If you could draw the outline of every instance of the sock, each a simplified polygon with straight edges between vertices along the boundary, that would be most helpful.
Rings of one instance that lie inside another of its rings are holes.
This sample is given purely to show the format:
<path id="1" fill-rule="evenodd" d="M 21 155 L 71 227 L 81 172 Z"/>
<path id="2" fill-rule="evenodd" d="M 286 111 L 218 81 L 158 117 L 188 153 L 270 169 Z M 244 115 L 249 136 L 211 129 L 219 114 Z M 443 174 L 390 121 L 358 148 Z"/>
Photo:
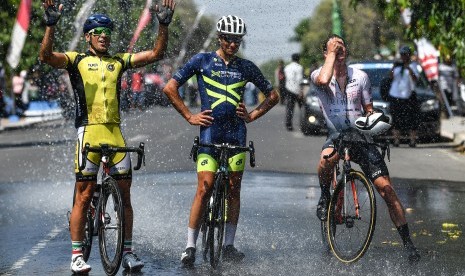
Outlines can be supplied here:
<path id="1" fill-rule="evenodd" d="M 132 240 L 125 240 L 124 242 L 123 255 L 128 253 L 132 253 Z"/>
<path id="2" fill-rule="evenodd" d="M 235 235 L 236 233 L 237 225 L 227 222 L 226 225 L 225 229 L 225 233 L 224 246 L 233 245 L 234 243 Z"/>
<path id="3" fill-rule="evenodd" d="M 403 242 L 404 246 L 411 244 L 413 244 L 410 237 L 408 224 L 405 224 L 398 227 L 397 228 L 398 231 L 400 235 Z"/>
<path id="4" fill-rule="evenodd" d="M 82 250 L 82 241 L 72 241 L 72 260 L 78 256 L 82 256 L 83 255 Z"/>
<path id="5" fill-rule="evenodd" d="M 187 244 L 186 248 L 191 247 L 196 248 L 196 243 L 199 233 L 200 229 L 195 229 L 188 227 L 188 237 Z"/>

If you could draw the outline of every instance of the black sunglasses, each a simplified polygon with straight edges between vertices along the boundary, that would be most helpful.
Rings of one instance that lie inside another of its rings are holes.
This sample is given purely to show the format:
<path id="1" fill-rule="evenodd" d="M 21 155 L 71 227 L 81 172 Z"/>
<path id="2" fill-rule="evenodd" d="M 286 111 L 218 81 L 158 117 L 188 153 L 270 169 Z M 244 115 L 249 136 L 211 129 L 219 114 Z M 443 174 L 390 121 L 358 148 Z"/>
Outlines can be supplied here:
<path id="1" fill-rule="evenodd" d="M 222 35 L 219 37 L 228 43 L 233 43 L 233 42 L 237 44 L 240 44 L 242 42 L 243 38 L 241 36 L 231 35 Z"/>

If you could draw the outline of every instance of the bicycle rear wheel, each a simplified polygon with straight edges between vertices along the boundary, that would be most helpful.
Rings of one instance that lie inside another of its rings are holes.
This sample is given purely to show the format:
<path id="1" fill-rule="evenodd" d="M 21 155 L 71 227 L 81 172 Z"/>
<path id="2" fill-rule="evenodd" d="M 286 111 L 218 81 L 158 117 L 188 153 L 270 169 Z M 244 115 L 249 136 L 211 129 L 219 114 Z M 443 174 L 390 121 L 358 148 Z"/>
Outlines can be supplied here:
<path id="1" fill-rule="evenodd" d="M 215 268 L 218 266 L 220 259 L 222 250 L 224 233 L 225 221 L 225 204 L 224 182 L 223 184 L 224 179 L 223 174 L 220 173 L 216 175 L 215 186 L 213 193 L 212 214 L 208 231 L 208 240 L 210 256 L 210 263 L 213 268 Z"/>
<path id="2" fill-rule="evenodd" d="M 347 263 L 351 263 L 360 259 L 367 250 L 371 242 L 375 228 L 376 220 L 376 201 L 373 187 L 362 172 L 355 171 L 351 171 L 346 182 L 340 181 L 337 186 L 332 196 L 329 207 L 328 219 L 326 224 L 329 245 L 334 255 L 342 262 Z"/>
<path id="3" fill-rule="evenodd" d="M 107 178 L 102 182 L 101 200 L 102 200 L 99 214 L 99 224 L 98 228 L 99 244 L 100 253 L 102 264 L 106 273 L 109 275 L 115 275 L 118 271 L 121 262 L 124 243 L 124 213 L 121 195 L 117 184 L 115 180 L 111 178 Z"/>

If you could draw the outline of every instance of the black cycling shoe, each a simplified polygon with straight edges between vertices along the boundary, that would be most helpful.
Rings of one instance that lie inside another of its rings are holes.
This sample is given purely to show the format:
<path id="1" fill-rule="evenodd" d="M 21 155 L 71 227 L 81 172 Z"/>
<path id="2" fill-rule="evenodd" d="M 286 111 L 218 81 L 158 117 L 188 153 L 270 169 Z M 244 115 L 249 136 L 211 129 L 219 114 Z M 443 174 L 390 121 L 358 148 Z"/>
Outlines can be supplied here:
<path id="1" fill-rule="evenodd" d="M 408 259 L 410 263 L 414 263 L 418 262 L 421 258 L 420 254 L 419 253 L 415 246 L 414 247 L 413 243 L 407 243 L 403 245 L 405 246 L 404 247 L 408 256 Z"/>
<path id="2" fill-rule="evenodd" d="M 329 198 L 322 196 L 321 196 L 318 203 L 316 213 L 318 218 L 322 221 L 326 221 L 327 217 L 328 209 Z"/>
<path id="3" fill-rule="evenodd" d="M 245 256 L 245 254 L 239 251 L 232 245 L 228 245 L 223 248 L 223 260 L 225 261 L 236 262 L 240 262 Z"/>
<path id="4" fill-rule="evenodd" d="M 185 249 L 185 250 L 182 254 L 181 258 L 181 262 L 186 266 L 193 266 L 195 261 L 195 258 L 196 248 L 192 247 L 189 247 Z"/>

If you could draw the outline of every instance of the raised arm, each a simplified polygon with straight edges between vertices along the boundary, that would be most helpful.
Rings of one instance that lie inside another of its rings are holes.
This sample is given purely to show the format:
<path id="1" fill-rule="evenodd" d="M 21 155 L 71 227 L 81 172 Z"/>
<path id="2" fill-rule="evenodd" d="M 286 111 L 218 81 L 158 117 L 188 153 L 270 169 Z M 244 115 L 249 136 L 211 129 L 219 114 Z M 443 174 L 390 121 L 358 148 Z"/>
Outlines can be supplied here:
<path id="1" fill-rule="evenodd" d="M 140 52 L 133 55 L 133 67 L 141 67 L 159 60 L 163 58 L 167 47 L 168 41 L 168 27 L 172 19 L 172 18 L 176 4 L 174 0 L 163 0 L 162 6 L 160 8 L 157 4 L 155 11 L 157 18 L 159 22 L 159 26 L 158 35 L 152 50 Z"/>
<path id="2" fill-rule="evenodd" d="M 320 72 L 315 81 L 315 84 L 319 86 L 327 86 L 330 82 L 333 75 L 336 58 L 339 51 L 343 50 L 344 44 L 343 40 L 337 37 L 332 37 L 334 38 L 329 39 L 327 43 L 327 50 L 325 54 L 325 61 L 320 71 Z"/>
<path id="3" fill-rule="evenodd" d="M 48 64 L 56 68 L 64 68 L 67 63 L 67 58 L 64 53 L 53 52 L 54 32 L 55 26 L 60 18 L 63 8 L 62 4 L 59 5 L 58 10 L 52 0 L 48 0 L 43 3 L 45 13 L 46 27 L 44 36 L 41 45 L 39 55 L 39 59 L 43 62 Z"/>

